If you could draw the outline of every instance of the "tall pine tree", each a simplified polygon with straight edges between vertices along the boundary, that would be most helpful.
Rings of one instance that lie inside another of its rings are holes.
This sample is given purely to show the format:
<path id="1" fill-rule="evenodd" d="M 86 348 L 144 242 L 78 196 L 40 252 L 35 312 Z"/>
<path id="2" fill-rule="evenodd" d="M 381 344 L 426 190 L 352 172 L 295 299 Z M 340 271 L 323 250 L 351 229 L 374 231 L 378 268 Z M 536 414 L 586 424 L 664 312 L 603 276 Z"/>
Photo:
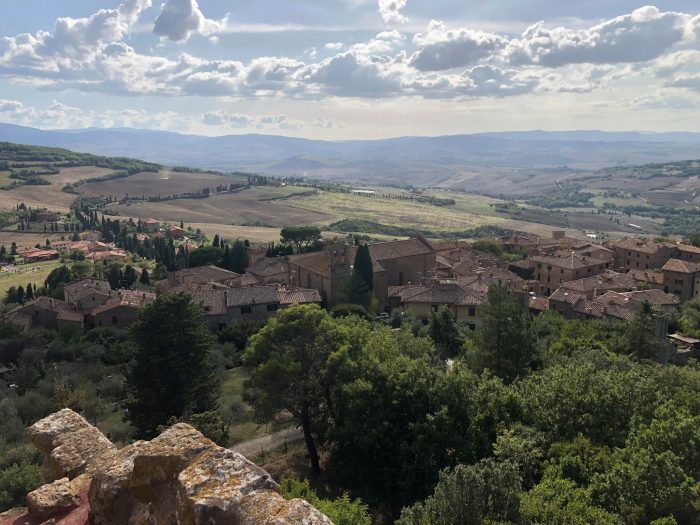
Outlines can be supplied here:
<path id="1" fill-rule="evenodd" d="M 128 384 L 132 395 L 128 415 L 140 438 L 152 438 L 157 432 L 158 427 L 167 424 L 171 419 L 216 410 L 220 384 L 208 356 L 214 340 L 204 322 L 202 308 L 194 302 L 188 293 L 162 295 L 144 308 L 132 332 L 138 347 L 133 366 L 128 377 Z"/>

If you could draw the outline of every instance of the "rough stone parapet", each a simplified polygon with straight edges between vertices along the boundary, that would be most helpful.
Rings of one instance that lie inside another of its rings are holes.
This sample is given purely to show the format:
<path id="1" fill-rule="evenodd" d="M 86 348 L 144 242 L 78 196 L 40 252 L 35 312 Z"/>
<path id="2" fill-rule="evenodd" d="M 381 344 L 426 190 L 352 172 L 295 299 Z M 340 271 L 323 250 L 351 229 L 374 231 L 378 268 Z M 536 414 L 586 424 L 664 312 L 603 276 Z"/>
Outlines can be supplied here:
<path id="1" fill-rule="evenodd" d="M 280 488 L 267 472 L 238 453 L 218 446 L 189 425 L 181 423 L 173 426 L 151 441 L 139 441 L 118 450 L 102 433 L 73 411 L 64 409 L 41 420 L 30 427 L 30 435 L 33 443 L 44 455 L 43 473 L 48 483 L 28 495 L 29 510 L 25 521 L 36 523 L 55 517 L 57 525 L 63 522 L 66 511 L 81 519 L 95 525 L 160 524 L 205 525 L 279 525 L 283 524 L 332 525 L 331 520 L 302 499 L 286 500 L 281 496 Z M 72 519 L 64 523 L 79 523 Z"/>

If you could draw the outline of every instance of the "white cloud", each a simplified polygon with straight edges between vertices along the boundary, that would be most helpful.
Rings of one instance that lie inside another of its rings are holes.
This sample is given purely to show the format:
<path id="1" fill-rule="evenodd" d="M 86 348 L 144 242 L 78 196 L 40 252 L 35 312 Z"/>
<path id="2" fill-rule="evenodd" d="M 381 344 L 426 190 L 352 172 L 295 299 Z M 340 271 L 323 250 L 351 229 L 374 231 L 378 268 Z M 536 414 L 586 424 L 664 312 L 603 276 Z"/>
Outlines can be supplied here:
<path id="1" fill-rule="evenodd" d="M 378 0 L 378 9 L 384 23 L 389 24 L 398 23 L 400 24 L 408 22 L 408 18 L 403 15 L 401 11 L 407 5 L 407 0 Z"/>
<path id="2" fill-rule="evenodd" d="M 587 29 L 576 31 L 561 27 L 550 29 L 545 27 L 544 22 L 540 22 L 527 29 L 520 38 L 512 41 L 506 53 L 507 60 L 515 65 L 535 64 L 550 67 L 558 67 L 568 64 L 584 63 L 605 64 L 643 62 L 659 57 L 675 44 L 680 43 L 688 37 L 686 28 L 690 22 L 690 15 L 672 12 L 662 12 L 656 7 L 648 6 L 636 10 L 632 13 L 617 17 Z"/>
<path id="3" fill-rule="evenodd" d="M 125 96 L 139 95 L 306 99 L 345 97 L 378 99 L 407 96 L 442 99 L 513 96 L 531 93 L 558 92 L 586 92 L 604 88 L 628 76 L 645 74 L 653 79 L 655 74 L 671 87 L 696 89 L 698 74 L 695 34 L 700 17 L 679 13 L 664 13 L 650 6 L 584 30 L 548 29 L 537 23 L 516 40 L 500 34 L 461 28 L 450 28 L 440 22 L 431 22 L 426 31 L 410 39 L 398 30 L 387 30 L 366 41 L 349 44 L 330 42 L 325 47 L 333 55 L 320 61 L 315 47 L 305 51 L 306 57 L 262 56 L 247 61 L 210 59 L 187 54 L 159 56 L 161 48 L 140 53 L 125 41 L 142 11 L 151 4 L 150 0 L 125 0 L 117 9 L 101 10 L 86 19 L 59 18 L 53 31 L 0 38 L 0 76 L 46 90 L 76 89 Z M 159 21 L 169 27 L 167 38 L 185 39 L 195 32 L 206 34 L 216 26 L 206 21 L 190 22 L 202 14 L 195 1 L 170 0 L 163 5 Z M 162 17 L 179 5 L 182 25 L 169 25 Z M 245 125 L 291 125 L 259 121 Z M 400 10 L 405 4 L 398 2 L 393 7 Z"/>
<path id="4" fill-rule="evenodd" d="M 215 20 L 206 18 L 200 9 L 197 0 L 166 0 L 161 7 L 161 11 L 155 22 L 153 30 L 155 34 L 172 41 L 180 42 L 188 40 L 192 34 L 198 34 L 209 36 L 221 31 L 226 27 L 228 16 L 221 20 Z"/>
<path id="5" fill-rule="evenodd" d="M 414 41 L 420 48 L 412 55 L 410 63 L 413 67 L 425 71 L 435 71 L 444 70 L 471 65 L 482 59 L 490 56 L 506 46 L 508 41 L 504 38 L 494 34 L 481 31 L 466 29 L 449 29 L 443 22 L 431 21 L 426 34 L 415 34 Z"/>

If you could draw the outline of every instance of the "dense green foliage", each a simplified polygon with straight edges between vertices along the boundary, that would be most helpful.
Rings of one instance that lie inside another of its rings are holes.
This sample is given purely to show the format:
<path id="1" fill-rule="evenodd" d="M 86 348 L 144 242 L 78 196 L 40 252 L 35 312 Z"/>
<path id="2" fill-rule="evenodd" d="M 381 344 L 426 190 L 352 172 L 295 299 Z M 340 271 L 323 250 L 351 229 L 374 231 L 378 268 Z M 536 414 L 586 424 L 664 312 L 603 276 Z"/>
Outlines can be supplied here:
<path id="1" fill-rule="evenodd" d="M 281 483 L 282 494 L 286 499 L 301 498 L 307 501 L 330 518 L 335 525 L 372 525 L 372 520 L 368 508 L 360 499 L 352 500 L 346 492 L 342 497 L 333 500 L 320 498 L 317 494 L 311 487 L 308 480 L 300 481 L 293 478 L 284 478 Z"/>
<path id="2" fill-rule="evenodd" d="M 189 294 L 162 295 L 144 308 L 137 323 L 132 330 L 137 346 L 135 360 L 128 376 L 128 384 L 133 397 L 129 404 L 129 418 L 140 437 L 149 438 L 156 434 L 159 426 L 167 425 L 170 419 L 212 411 L 216 408 L 219 384 L 208 359 L 213 340 L 204 323 L 202 309 L 193 302 Z"/>

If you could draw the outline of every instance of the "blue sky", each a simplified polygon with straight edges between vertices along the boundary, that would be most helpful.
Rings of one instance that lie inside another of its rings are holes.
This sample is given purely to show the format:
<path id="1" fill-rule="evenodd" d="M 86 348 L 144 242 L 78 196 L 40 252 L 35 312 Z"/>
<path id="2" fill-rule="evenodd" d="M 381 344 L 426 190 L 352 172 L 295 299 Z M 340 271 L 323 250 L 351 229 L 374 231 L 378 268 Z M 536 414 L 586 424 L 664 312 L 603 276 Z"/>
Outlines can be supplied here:
<path id="1" fill-rule="evenodd" d="M 212 135 L 247 133 L 269 133 L 328 139 L 348 139 L 525 129 L 700 130 L 700 7 L 696 1 L 668 0 L 652 5 L 626 0 L 487 0 L 475 3 L 462 0 L 246 0 L 25 0 L 4 3 L 0 20 L 0 121 L 46 128 L 139 127 Z"/>

